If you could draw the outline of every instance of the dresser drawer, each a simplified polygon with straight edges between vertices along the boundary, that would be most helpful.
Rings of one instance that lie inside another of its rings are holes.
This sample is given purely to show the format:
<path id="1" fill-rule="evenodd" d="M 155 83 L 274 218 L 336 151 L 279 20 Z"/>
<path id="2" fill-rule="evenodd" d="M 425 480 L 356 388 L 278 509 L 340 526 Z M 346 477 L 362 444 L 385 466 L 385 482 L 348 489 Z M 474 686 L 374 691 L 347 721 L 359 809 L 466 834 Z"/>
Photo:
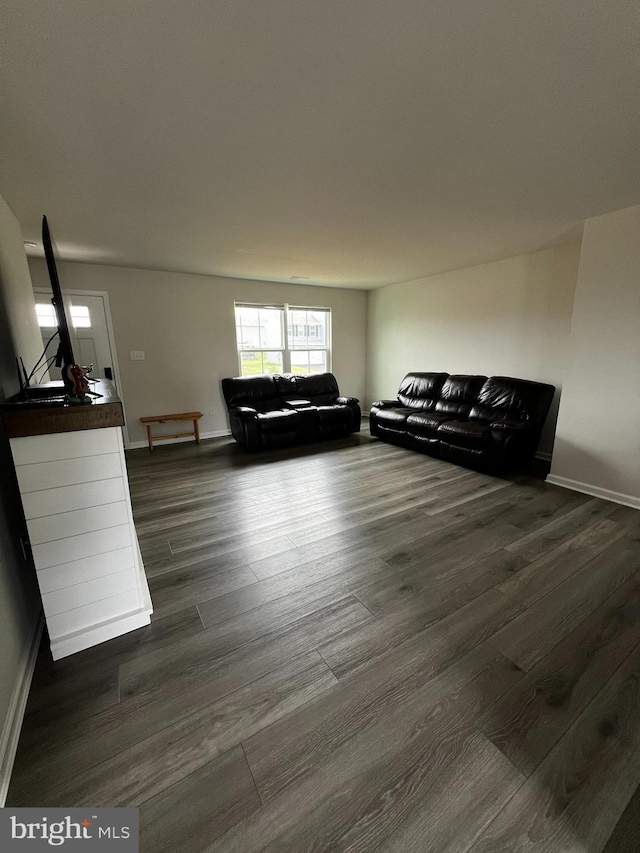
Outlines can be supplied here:
<path id="1" fill-rule="evenodd" d="M 105 530 L 128 523 L 129 519 L 127 505 L 125 501 L 110 503 L 103 506 L 86 508 L 33 519 L 27 522 L 31 546 L 68 538 L 95 531 Z"/>
<path id="2" fill-rule="evenodd" d="M 16 466 L 16 473 L 20 489 L 22 494 L 76 484 L 98 481 L 123 476 L 120 453 L 111 453 L 96 456 Z"/>
<path id="3" fill-rule="evenodd" d="M 47 618 L 91 604 L 104 601 L 117 595 L 137 589 L 137 579 L 135 569 L 131 568 L 125 571 L 81 583 L 42 595 L 43 606 Z"/>
<path id="4" fill-rule="evenodd" d="M 93 482 L 71 485 L 31 492 L 24 494 L 22 499 L 25 516 L 27 520 L 90 507 L 100 506 L 126 500 L 127 490 L 123 477 L 119 476 L 114 478 Z"/>
<path id="5" fill-rule="evenodd" d="M 119 526 L 32 546 L 32 550 L 35 563 L 37 569 L 43 569 L 81 559 L 132 545 L 131 530 L 128 524 Z"/>
<path id="6" fill-rule="evenodd" d="M 124 571 L 136 567 L 133 547 L 126 547 L 37 571 L 37 575 L 41 593 L 43 594 L 88 581 Z"/>
<path id="7" fill-rule="evenodd" d="M 118 430 L 114 428 L 105 428 L 92 430 L 83 430 L 71 432 L 23 437 L 11 439 L 11 448 L 15 465 L 33 464 L 47 461 L 64 460 L 119 452 Z"/>

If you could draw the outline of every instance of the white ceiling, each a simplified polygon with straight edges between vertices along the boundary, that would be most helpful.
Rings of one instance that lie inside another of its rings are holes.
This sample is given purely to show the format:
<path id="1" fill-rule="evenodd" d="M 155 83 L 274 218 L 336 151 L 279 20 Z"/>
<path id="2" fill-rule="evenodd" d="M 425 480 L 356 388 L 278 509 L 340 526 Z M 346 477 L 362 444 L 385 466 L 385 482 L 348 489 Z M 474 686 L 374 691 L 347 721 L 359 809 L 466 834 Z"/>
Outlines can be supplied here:
<path id="1" fill-rule="evenodd" d="M 47 214 L 63 255 L 76 260 L 270 280 L 308 277 L 311 283 L 369 288 L 522 253 L 577 237 L 583 219 L 640 202 L 640 4 L 635 0 L 174 0 L 4 0 L 1 49 L 5 95 L 0 190 L 21 222 L 26 240 L 38 240 L 41 213 Z"/>

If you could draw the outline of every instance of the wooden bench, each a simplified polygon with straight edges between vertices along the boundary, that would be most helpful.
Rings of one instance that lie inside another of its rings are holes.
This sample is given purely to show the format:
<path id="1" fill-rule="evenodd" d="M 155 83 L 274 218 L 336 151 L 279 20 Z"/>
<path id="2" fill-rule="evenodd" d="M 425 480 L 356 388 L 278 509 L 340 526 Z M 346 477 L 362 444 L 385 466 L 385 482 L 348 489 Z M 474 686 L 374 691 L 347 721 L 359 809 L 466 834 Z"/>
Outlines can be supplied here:
<path id="1" fill-rule="evenodd" d="M 189 412 L 182 413 L 145 417 L 139 419 L 146 426 L 149 450 L 153 451 L 153 443 L 164 440 L 186 437 L 194 437 L 196 442 L 200 443 L 199 425 L 198 422 L 202 416 L 202 412 Z M 184 421 L 193 421 L 193 431 L 166 435 L 153 436 L 151 430 L 152 425 L 173 422 L 181 422 Z"/>

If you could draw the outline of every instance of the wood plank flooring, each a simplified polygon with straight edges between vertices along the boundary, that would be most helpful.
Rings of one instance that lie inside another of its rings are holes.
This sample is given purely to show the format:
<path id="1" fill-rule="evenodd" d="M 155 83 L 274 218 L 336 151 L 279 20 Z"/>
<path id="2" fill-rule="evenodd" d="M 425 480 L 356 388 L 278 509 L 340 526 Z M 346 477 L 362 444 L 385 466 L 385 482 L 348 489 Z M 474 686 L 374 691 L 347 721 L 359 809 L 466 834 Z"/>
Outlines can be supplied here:
<path id="1" fill-rule="evenodd" d="M 364 432 L 341 441 L 249 456 L 227 439 L 133 451 L 128 457 L 132 502 L 155 609 L 152 625 L 56 663 L 41 649 L 7 802 L 14 806 L 140 806 L 142 851 L 323 853 L 327 851 L 422 853 L 620 853 L 639 849 L 640 757 L 640 512 L 546 484 L 532 472 L 496 479 L 373 440 Z"/>

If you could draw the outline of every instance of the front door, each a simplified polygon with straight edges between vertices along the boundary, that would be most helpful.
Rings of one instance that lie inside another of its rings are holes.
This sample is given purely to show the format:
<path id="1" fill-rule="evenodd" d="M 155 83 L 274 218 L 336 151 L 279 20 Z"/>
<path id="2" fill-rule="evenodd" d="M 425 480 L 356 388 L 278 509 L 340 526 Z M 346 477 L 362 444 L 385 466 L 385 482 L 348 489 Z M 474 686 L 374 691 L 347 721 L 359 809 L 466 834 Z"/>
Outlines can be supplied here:
<path id="1" fill-rule="evenodd" d="M 100 294 L 91 294 L 64 290 L 64 294 L 67 317 L 76 361 L 83 367 L 92 367 L 90 378 L 106 378 L 112 380 L 117 388 L 117 380 L 106 307 L 104 297 Z M 35 289 L 36 303 L 44 346 L 56 329 L 55 318 L 51 310 L 50 291 Z M 49 348 L 49 355 L 55 355 L 56 345 L 55 340 Z M 55 371 L 54 367 L 50 378 L 55 378 Z"/>
<path id="2" fill-rule="evenodd" d="M 81 367 L 93 367 L 88 378 L 104 378 L 112 380 L 121 398 L 122 396 L 107 295 L 97 292 L 64 289 L 63 295 L 75 359 Z M 43 339 L 43 346 L 49 341 L 57 328 L 57 324 L 51 303 L 51 290 L 34 288 L 37 314 Z M 53 361 L 57 348 L 57 340 L 52 340 L 47 352 L 50 361 L 39 368 L 35 377 L 36 382 L 60 379 L 60 371 L 53 367 Z M 128 433 L 125 425 L 123 432 L 125 447 L 128 447 Z M 47 376 L 47 364 L 51 365 Z"/>

